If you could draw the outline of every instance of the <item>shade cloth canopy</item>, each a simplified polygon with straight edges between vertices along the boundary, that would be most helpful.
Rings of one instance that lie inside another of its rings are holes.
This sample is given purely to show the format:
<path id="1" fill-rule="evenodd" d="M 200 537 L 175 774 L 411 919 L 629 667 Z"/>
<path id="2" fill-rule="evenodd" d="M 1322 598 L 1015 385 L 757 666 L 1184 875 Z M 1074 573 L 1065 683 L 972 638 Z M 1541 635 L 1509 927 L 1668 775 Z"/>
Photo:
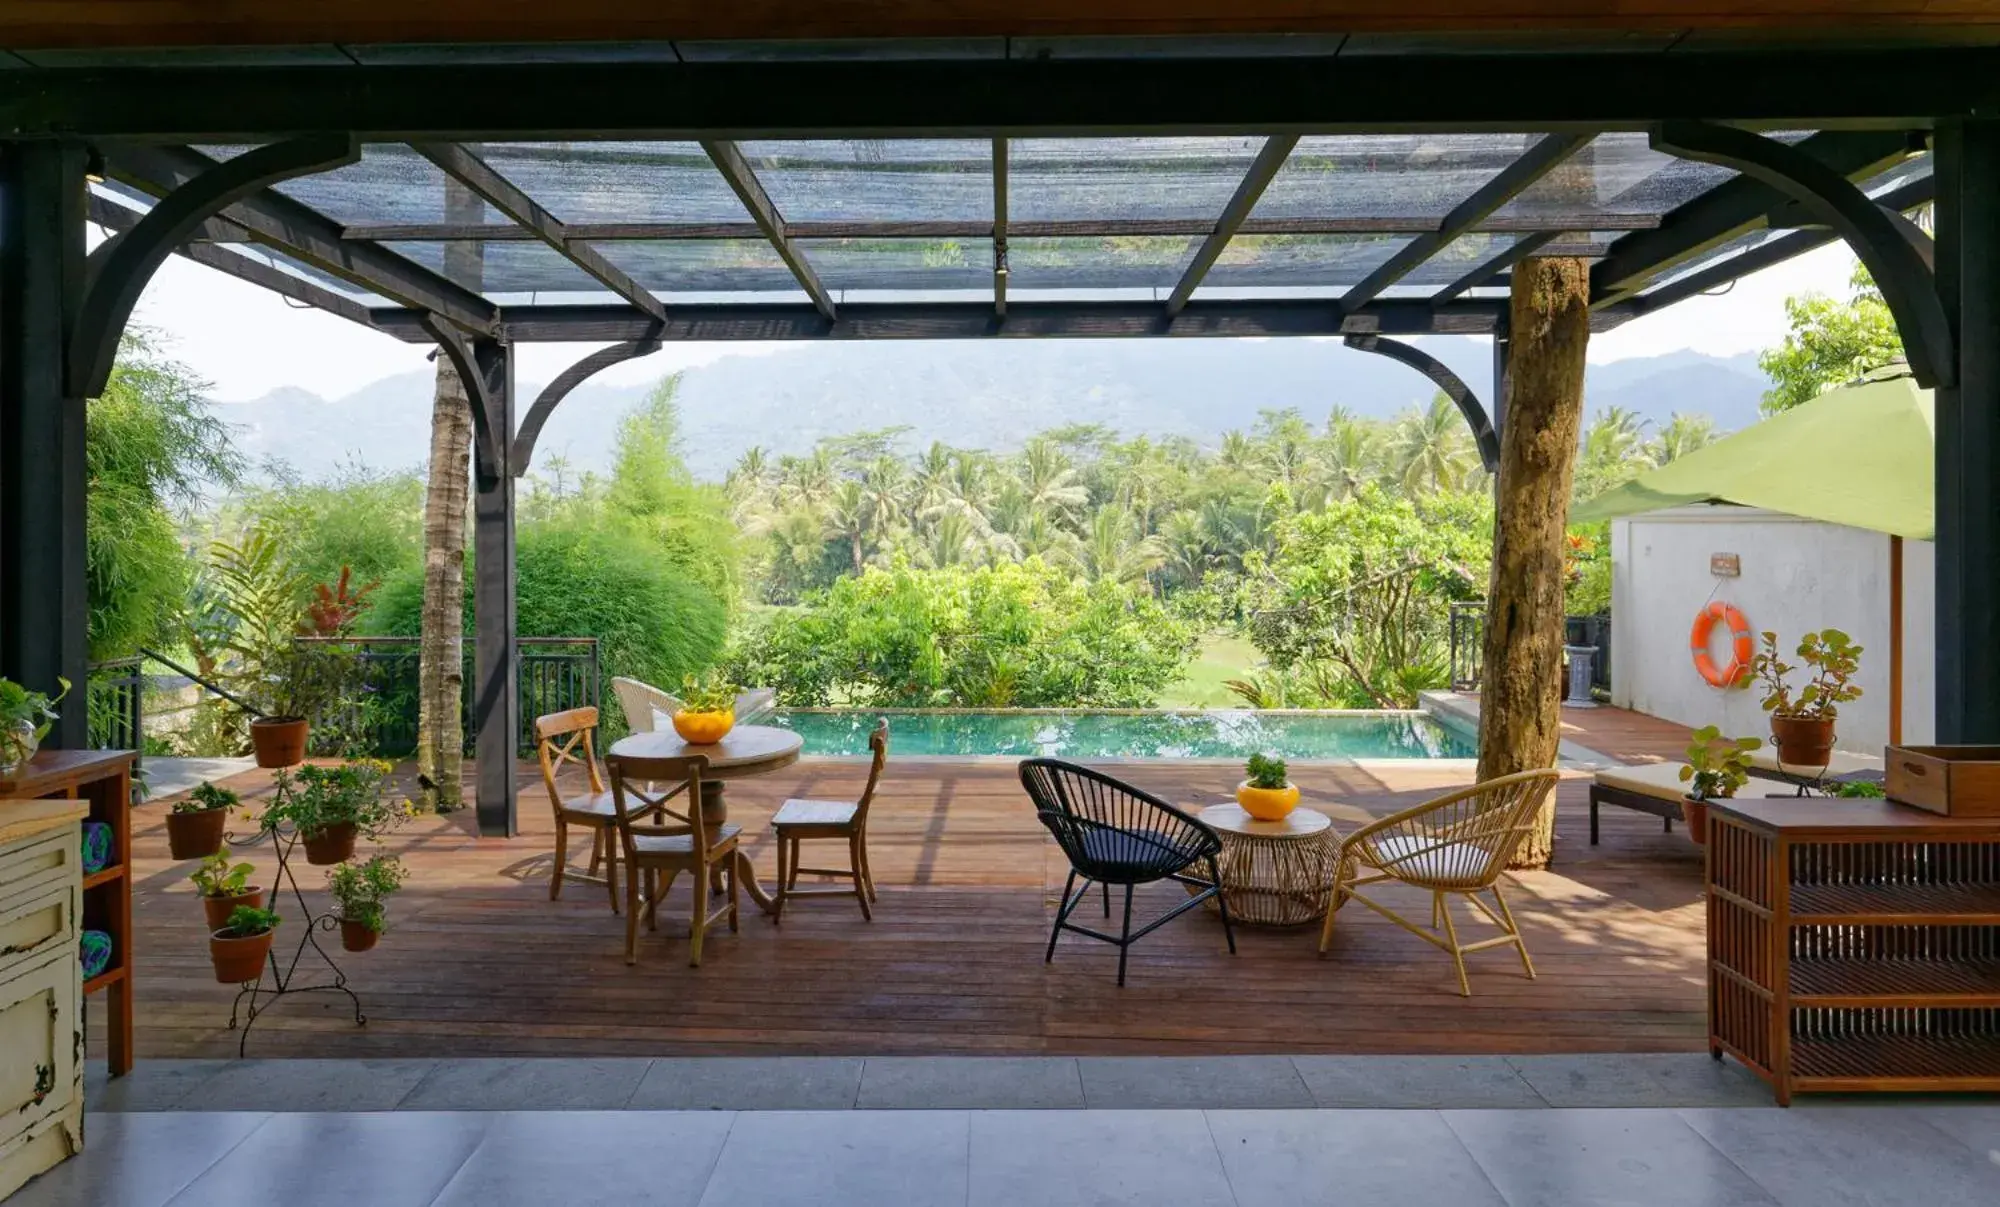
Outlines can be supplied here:
<path id="1" fill-rule="evenodd" d="M 1598 522 L 1671 507 L 1702 503 L 1737 504 L 1914 539 L 1934 538 L 1934 413 L 1932 392 L 1918 388 L 1904 369 L 1882 371 L 1857 384 L 1835 388 L 1794 409 L 1761 422 L 1608 491 L 1573 510 L 1571 522 Z"/>

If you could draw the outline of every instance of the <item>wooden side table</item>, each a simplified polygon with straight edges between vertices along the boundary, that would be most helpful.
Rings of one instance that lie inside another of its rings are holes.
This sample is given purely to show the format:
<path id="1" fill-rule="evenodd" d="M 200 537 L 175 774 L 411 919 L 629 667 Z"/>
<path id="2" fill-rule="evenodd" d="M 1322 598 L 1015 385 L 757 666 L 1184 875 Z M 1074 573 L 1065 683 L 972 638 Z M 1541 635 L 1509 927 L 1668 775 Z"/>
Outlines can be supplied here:
<path id="1" fill-rule="evenodd" d="M 1232 919 L 1254 925 L 1295 926 L 1316 922 L 1325 917 L 1342 839 L 1327 815 L 1301 806 L 1280 821 L 1257 821 L 1235 803 L 1222 803 L 1200 810 L 1199 818 L 1219 833 L 1223 849 L 1218 861 L 1224 895 Z"/>

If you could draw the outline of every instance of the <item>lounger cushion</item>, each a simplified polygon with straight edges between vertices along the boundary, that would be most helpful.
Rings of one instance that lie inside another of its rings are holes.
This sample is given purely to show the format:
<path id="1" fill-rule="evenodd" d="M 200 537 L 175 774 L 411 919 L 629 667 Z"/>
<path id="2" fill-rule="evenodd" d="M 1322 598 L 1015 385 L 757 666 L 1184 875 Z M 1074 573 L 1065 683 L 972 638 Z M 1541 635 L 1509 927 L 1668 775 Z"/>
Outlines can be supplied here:
<path id="1" fill-rule="evenodd" d="M 1595 778 L 1598 785 L 1677 802 L 1687 793 L 1688 783 L 1680 779 L 1679 774 L 1683 764 L 1668 762 L 1606 769 L 1597 772 Z M 1740 797 L 1780 797 L 1797 795 L 1798 789 L 1792 784 L 1752 777 L 1735 794 Z"/>
<path id="2" fill-rule="evenodd" d="M 1390 836 L 1369 843 L 1377 865 L 1401 878 L 1410 880 L 1455 882 L 1476 879 L 1486 870 L 1489 857 L 1485 851 L 1473 845 L 1412 836 Z"/>

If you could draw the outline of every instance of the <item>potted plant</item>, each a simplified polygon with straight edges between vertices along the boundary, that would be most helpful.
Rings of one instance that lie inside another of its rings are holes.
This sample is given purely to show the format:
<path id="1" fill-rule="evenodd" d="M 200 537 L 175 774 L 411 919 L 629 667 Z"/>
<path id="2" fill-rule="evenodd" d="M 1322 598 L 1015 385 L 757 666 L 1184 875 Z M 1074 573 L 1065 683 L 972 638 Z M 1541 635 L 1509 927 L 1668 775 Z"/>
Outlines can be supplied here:
<path id="1" fill-rule="evenodd" d="M 281 919 L 274 911 L 250 906 L 239 906 L 232 911 L 225 924 L 212 932 L 210 939 L 211 959 L 217 981 L 227 984 L 258 980 L 273 943 L 275 929 Z"/>
<path id="2" fill-rule="evenodd" d="M 223 928 L 238 907 L 263 908 L 265 900 L 265 890 L 260 886 L 251 886 L 248 879 L 254 871 L 254 866 L 246 862 L 231 864 L 228 852 L 219 850 L 208 856 L 189 876 L 201 897 L 208 928 L 211 932 Z"/>
<path id="3" fill-rule="evenodd" d="M 293 826 L 306 847 L 308 863 L 321 866 L 341 863 L 352 856 L 357 838 L 363 834 L 375 838 L 404 814 L 384 799 L 382 788 L 390 765 L 375 761 L 349 761 L 334 767 L 303 766 L 293 770 L 281 770 L 276 777 L 276 791 L 262 818 L 266 828 L 287 822 Z"/>
<path id="4" fill-rule="evenodd" d="M 384 902 L 400 888 L 406 872 L 396 856 L 376 855 L 359 864 L 349 863 L 335 867 L 328 874 L 328 887 L 336 903 L 343 948 L 351 952 L 364 952 L 374 946 L 385 927 L 386 917 Z"/>
<path id="5" fill-rule="evenodd" d="M 1288 781 L 1286 761 L 1273 756 L 1260 753 L 1251 755 L 1246 764 L 1247 778 L 1237 787 L 1235 794 L 1238 804 L 1255 819 L 1266 821 L 1281 821 L 1296 808 L 1300 799 L 1300 790 Z"/>
<path id="6" fill-rule="evenodd" d="M 260 768 L 288 768 L 304 762 L 311 718 L 329 702 L 340 679 L 337 663 L 340 657 L 335 651 L 293 643 L 265 652 L 261 677 L 247 687 L 245 699 L 256 707 L 249 727 L 254 756 Z"/>
<path id="7" fill-rule="evenodd" d="M 735 721 L 735 700 L 741 688 L 728 682 L 719 672 L 712 671 L 699 677 L 691 675 L 685 677 L 681 694 L 681 706 L 671 719 L 675 730 L 686 743 L 705 746 L 718 742 L 732 729 Z"/>
<path id="8" fill-rule="evenodd" d="M 1862 697 L 1862 690 L 1853 684 L 1863 649 L 1840 630 L 1830 628 L 1803 636 L 1795 653 L 1812 670 L 1812 676 L 1795 695 L 1786 677 L 1799 668 L 1784 662 L 1777 653 L 1777 635 L 1773 632 L 1762 633 L 1763 649 L 1752 659 L 1751 673 L 1762 682 L 1765 692 L 1761 707 L 1771 714 L 1771 736 L 1781 764 L 1821 769 L 1829 764 L 1836 740 L 1835 723 L 1840 705 Z"/>
<path id="9" fill-rule="evenodd" d="M 1680 804 L 1688 835 L 1696 845 L 1705 844 L 1709 801 L 1730 798 L 1749 779 L 1749 753 L 1761 747 L 1761 740 L 1753 737 L 1723 739 L 1718 727 L 1711 725 L 1695 731 L 1686 752 L 1687 764 L 1680 769 L 1679 779 L 1690 785 Z"/>
<path id="10" fill-rule="evenodd" d="M 174 803 L 166 819 L 171 858 L 178 860 L 205 858 L 218 852 L 223 845 L 225 825 L 229 809 L 241 802 L 237 792 L 203 781 L 183 799 Z"/>
<path id="11" fill-rule="evenodd" d="M 58 678 L 61 688 L 53 699 L 43 692 L 30 691 L 10 679 L 0 678 L 0 778 L 15 778 L 33 757 L 58 715 L 53 709 L 66 695 L 71 686 L 68 679 Z"/>

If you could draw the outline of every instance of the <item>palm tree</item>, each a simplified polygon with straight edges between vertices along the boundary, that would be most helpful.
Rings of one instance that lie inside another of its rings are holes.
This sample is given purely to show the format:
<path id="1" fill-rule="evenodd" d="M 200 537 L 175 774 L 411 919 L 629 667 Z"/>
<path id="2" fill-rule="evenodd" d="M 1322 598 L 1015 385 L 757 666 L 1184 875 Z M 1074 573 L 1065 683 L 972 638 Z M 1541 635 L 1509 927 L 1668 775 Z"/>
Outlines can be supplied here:
<path id="1" fill-rule="evenodd" d="M 903 519 L 908 486 L 906 469 L 900 460 L 890 455 L 883 455 L 876 458 L 863 473 L 862 484 L 873 522 L 878 533 L 891 528 Z"/>
<path id="2" fill-rule="evenodd" d="M 1601 413 L 1585 431 L 1575 473 L 1574 497 L 1585 500 L 1623 483 L 1655 463 L 1644 436 L 1645 421 L 1637 413 L 1625 408 L 1611 407 Z"/>
<path id="3" fill-rule="evenodd" d="M 1126 511 L 1104 506 L 1093 515 L 1086 536 L 1073 555 L 1076 564 L 1090 581 L 1126 584 L 1144 579 L 1149 572 L 1163 563 L 1164 557 L 1157 541 L 1139 533 L 1137 524 Z"/>
<path id="4" fill-rule="evenodd" d="M 1664 465 L 1714 442 L 1718 437 L 1713 419 L 1706 415 L 1674 412 L 1650 448 L 1651 459 L 1657 464 Z"/>
<path id="5" fill-rule="evenodd" d="M 859 577 L 865 567 L 865 542 L 874 529 L 874 520 L 866 492 L 861 482 L 853 479 L 840 479 L 828 497 L 824 517 L 825 531 L 829 537 L 843 542 L 848 546 L 853 573 Z"/>
<path id="6" fill-rule="evenodd" d="M 1074 511 L 1088 503 L 1088 491 L 1077 479 L 1075 470 L 1069 459 L 1053 442 L 1038 437 L 1029 441 L 1022 451 L 1018 476 L 1031 515 L 1039 514 L 1058 521 L 1073 519 Z"/>
<path id="7" fill-rule="evenodd" d="M 1322 457 L 1328 493 L 1336 501 L 1353 497 L 1375 476 L 1378 459 L 1376 433 L 1370 425 L 1336 408 L 1334 415 L 1330 416 L 1326 435 L 1322 444 Z"/>
<path id="8" fill-rule="evenodd" d="M 956 451 L 941 441 L 933 441 L 927 449 L 916 457 L 912 466 L 914 505 L 920 511 L 936 507 L 954 495 Z"/>
<path id="9" fill-rule="evenodd" d="M 976 559 L 977 539 L 973 525 L 962 511 L 948 511 L 938 517 L 918 550 L 918 561 L 932 569 L 973 563 Z"/>
<path id="10" fill-rule="evenodd" d="M 832 452 L 821 445 L 804 457 L 788 456 L 781 458 L 779 469 L 779 492 L 782 498 L 793 504 L 816 505 L 825 501 L 834 488 L 838 473 Z"/>
<path id="11" fill-rule="evenodd" d="M 1475 467 L 1470 436 L 1462 417 L 1448 396 L 1439 392 L 1425 409 L 1407 411 L 1397 419 L 1393 433 L 1391 454 L 1404 490 L 1413 494 L 1428 491 L 1455 491 L 1464 489 Z"/>
<path id="12" fill-rule="evenodd" d="M 447 356 L 437 357 L 431 438 L 423 523 L 424 559 L 422 604 L 420 609 L 418 771 L 427 805 L 442 813 L 462 806 L 463 584 L 473 423 L 469 395 Z"/>
<path id="13" fill-rule="evenodd" d="M 1188 585 L 1198 584 L 1211 563 L 1211 548 L 1200 515 L 1194 511 L 1183 510 L 1171 513 L 1161 525 L 1158 537 L 1164 559 L 1163 565 L 1176 579 Z"/>

